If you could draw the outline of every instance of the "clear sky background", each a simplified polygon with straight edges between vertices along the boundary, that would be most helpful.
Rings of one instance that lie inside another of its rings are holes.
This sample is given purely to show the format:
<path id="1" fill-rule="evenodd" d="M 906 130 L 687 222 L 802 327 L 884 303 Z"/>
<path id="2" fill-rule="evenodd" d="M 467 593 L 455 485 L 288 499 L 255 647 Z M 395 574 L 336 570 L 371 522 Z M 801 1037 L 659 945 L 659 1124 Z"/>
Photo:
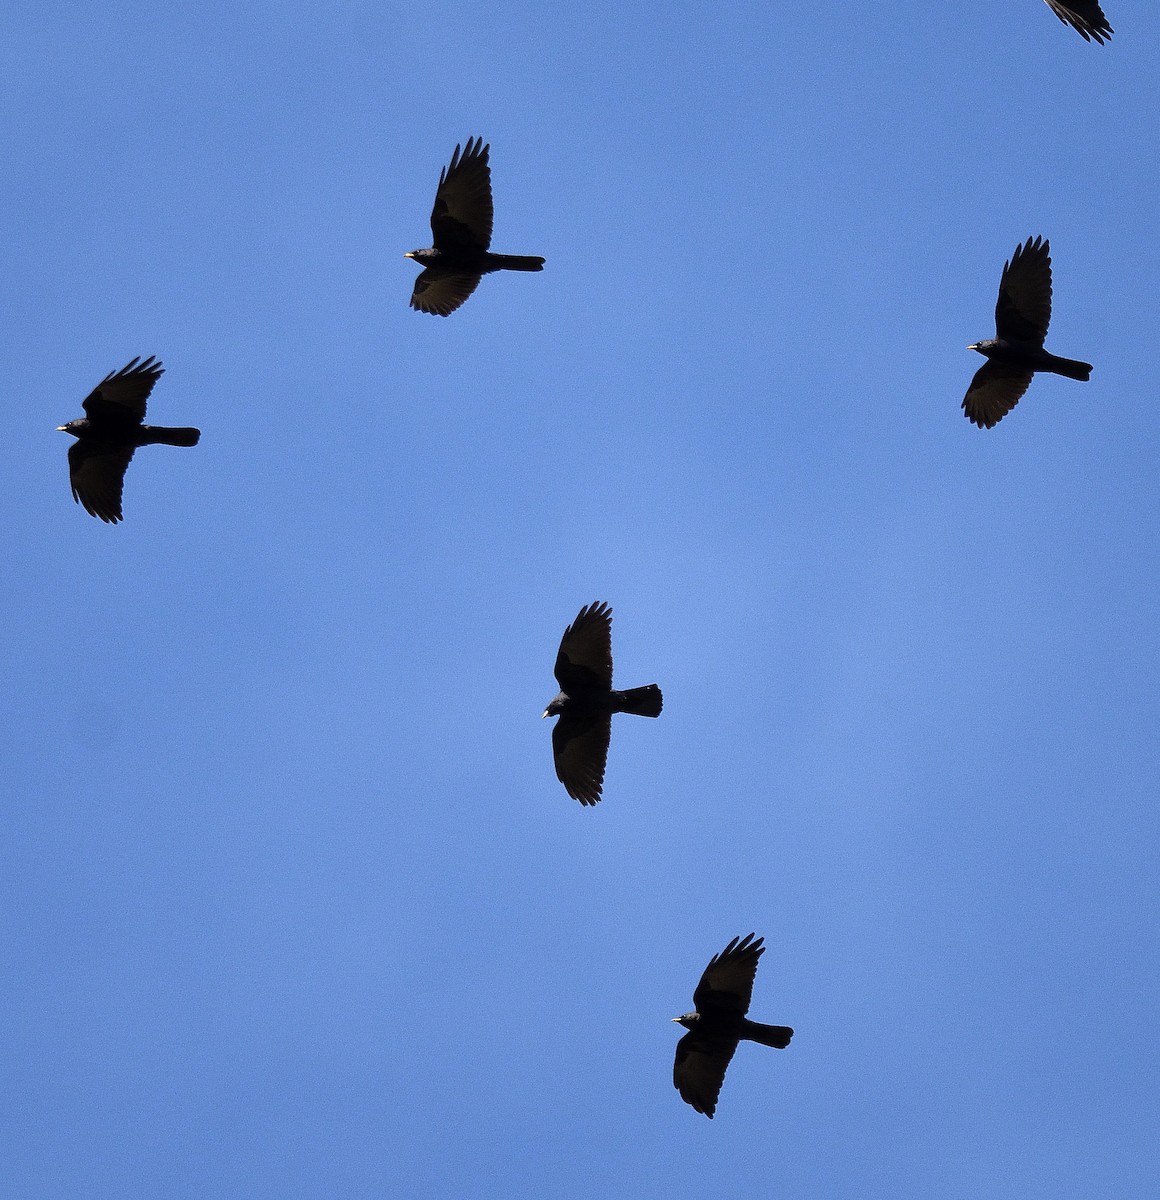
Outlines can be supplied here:
<path id="1" fill-rule="evenodd" d="M 1158 1194 L 1160 516 L 1157 388 L 1160 18 L 1152 5 L 1106 0 L 1115 38 L 1089 46 L 1037 0 L 878 5 L 450 3 L 24 5 L 8 15 L 0 49 L 4 122 L 5 560 L 2 717 L 0 1195 L 25 1200 L 439 1197 L 1152 1198 Z M 554 779 L 545 707 L 559 635 L 584 603 L 612 603 L 617 682 L 663 686 L 663 717 L 616 721 L 602 805 L 583 810 Z M 1006 257 L 1035 233 L 1051 238 L 1056 286 L 1049 348 L 1096 364 L 1090 384 L 1043 375 L 997 429 L 978 431 L 960 413 Z M 407 309 L 440 168 L 475 133 L 492 143 L 496 250 L 547 257 L 542 275 L 493 275 L 446 321 Z M 70 499 L 63 424 L 104 374 L 149 353 L 165 360 L 149 419 L 204 430 L 196 450 L 145 449 L 129 468 L 123 526 L 92 520 Z M 767 938 L 751 1015 L 797 1029 L 788 1051 L 740 1047 L 712 1123 L 683 1104 L 670 1083 L 676 1025 L 711 954 L 750 929 Z"/>

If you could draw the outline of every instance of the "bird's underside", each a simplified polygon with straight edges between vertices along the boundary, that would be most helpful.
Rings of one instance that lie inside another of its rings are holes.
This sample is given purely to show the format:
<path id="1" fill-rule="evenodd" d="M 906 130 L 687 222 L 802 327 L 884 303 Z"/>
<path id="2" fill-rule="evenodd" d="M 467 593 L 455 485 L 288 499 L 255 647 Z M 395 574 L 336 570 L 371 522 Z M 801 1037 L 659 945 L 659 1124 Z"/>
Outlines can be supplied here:
<path id="1" fill-rule="evenodd" d="M 410 305 L 416 311 L 443 316 L 451 315 L 471 296 L 484 274 L 505 270 L 530 272 L 543 270 L 543 257 L 497 254 L 490 251 L 494 219 L 488 147 L 480 138 L 471 138 L 462 150 L 457 144 L 450 163 L 441 175 L 430 220 L 434 245 L 427 249 L 413 251 L 406 255 L 424 267 L 414 284 Z"/>

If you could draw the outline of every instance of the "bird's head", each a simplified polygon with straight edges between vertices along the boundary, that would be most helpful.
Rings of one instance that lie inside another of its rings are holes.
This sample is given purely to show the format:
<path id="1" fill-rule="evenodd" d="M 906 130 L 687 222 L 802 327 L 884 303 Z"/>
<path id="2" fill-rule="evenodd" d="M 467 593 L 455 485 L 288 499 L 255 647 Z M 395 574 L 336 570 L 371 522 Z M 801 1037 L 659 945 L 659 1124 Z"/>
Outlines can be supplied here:
<path id="1" fill-rule="evenodd" d="M 60 431 L 68 433 L 75 437 L 80 437 L 88 425 L 87 419 L 78 419 L 69 422 L 62 426 L 56 427 L 56 431 Z"/>
<path id="2" fill-rule="evenodd" d="M 690 1030 L 694 1029 L 700 1018 L 700 1014 L 696 1012 L 691 1012 L 672 1019 L 672 1023 L 677 1023 Z"/>
<path id="3" fill-rule="evenodd" d="M 424 262 L 433 256 L 433 251 L 430 249 L 419 249 L 405 253 L 404 257 L 421 263 Z"/>
<path id="4" fill-rule="evenodd" d="M 988 356 L 988 352 L 997 344 L 995 339 L 984 340 L 970 345 L 967 348 L 975 351 L 985 356 Z"/>
<path id="5" fill-rule="evenodd" d="M 549 703 L 542 715 L 542 718 L 559 715 L 564 711 L 568 697 L 562 691 Z"/>

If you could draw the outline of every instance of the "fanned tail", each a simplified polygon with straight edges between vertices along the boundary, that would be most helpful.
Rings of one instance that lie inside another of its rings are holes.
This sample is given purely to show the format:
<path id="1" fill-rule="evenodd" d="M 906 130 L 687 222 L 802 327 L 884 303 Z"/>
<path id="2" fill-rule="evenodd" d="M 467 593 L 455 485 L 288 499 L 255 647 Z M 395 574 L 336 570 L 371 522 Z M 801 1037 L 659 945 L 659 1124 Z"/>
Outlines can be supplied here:
<path id="1" fill-rule="evenodd" d="M 631 689 L 618 693 L 620 700 L 619 711 L 654 718 L 659 716 L 662 710 L 663 700 L 660 688 L 655 684 Z"/>
<path id="2" fill-rule="evenodd" d="M 490 256 L 497 269 L 531 272 L 537 272 L 543 269 L 545 258 L 537 256 L 503 255 L 498 254 Z"/>
<path id="3" fill-rule="evenodd" d="M 746 1020 L 742 1037 L 770 1047 L 782 1049 L 788 1046 L 793 1035 L 793 1029 L 788 1027 L 768 1025 Z"/>
<path id="4" fill-rule="evenodd" d="M 1048 364 L 1045 369 L 1051 372 L 1079 381 L 1088 381 L 1093 368 L 1091 364 L 1077 360 L 1073 360 L 1050 355 Z"/>
<path id="5" fill-rule="evenodd" d="M 190 427 L 162 427 L 144 426 L 142 432 L 147 435 L 148 439 L 140 444 L 162 444 L 183 447 L 191 447 L 198 444 L 200 437 L 200 430 Z"/>

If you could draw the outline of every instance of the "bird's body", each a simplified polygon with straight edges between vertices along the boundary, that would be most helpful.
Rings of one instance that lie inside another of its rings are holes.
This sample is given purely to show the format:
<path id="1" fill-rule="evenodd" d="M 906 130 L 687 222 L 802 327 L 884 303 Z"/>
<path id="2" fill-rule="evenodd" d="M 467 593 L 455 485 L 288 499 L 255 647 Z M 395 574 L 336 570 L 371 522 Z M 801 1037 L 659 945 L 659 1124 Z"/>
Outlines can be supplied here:
<path id="1" fill-rule="evenodd" d="M 600 800 L 613 714 L 621 712 L 651 717 L 660 716 L 663 704 L 662 692 L 656 683 L 622 691 L 612 690 L 611 608 L 602 602 L 583 607 L 562 638 L 554 672 L 562 691 L 548 704 L 543 717 L 560 716 L 553 730 L 554 763 L 558 778 L 570 795 L 585 805 L 594 805 Z"/>
<path id="2" fill-rule="evenodd" d="M 1046 0 L 1049 6 L 1061 21 L 1076 30 L 1087 41 L 1093 40 L 1101 44 L 1112 36 L 1113 30 L 1097 0 L 1069 0 L 1065 3 L 1061 0 Z"/>
<path id="3" fill-rule="evenodd" d="M 655 717 L 659 715 L 662 701 L 659 686 L 652 684 L 623 691 L 585 687 L 575 682 L 570 693 L 562 691 L 547 705 L 546 714 L 552 716 L 565 714 L 599 716 L 620 713 Z"/>
<path id="4" fill-rule="evenodd" d="M 723 1014 L 715 1018 L 708 1019 L 699 1013 L 694 1012 L 672 1020 L 691 1032 L 695 1032 L 701 1041 L 712 1039 L 722 1044 L 744 1040 L 754 1041 L 773 1048 L 787 1048 L 792 1032 L 786 1027 L 767 1025 L 731 1014 Z"/>
<path id="5" fill-rule="evenodd" d="M 74 420 L 57 428 L 78 439 L 69 449 L 70 482 L 74 499 L 90 514 L 110 524 L 122 521 L 122 495 L 124 475 L 136 449 L 142 446 L 156 444 L 190 447 L 198 443 L 201 431 L 188 427 L 161 427 L 144 425 L 147 397 L 165 368 L 151 356 L 142 363 L 137 357 L 119 371 L 110 373 L 82 403 L 87 417 Z"/>
<path id="6" fill-rule="evenodd" d="M 1054 373 L 1085 382 L 1090 378 L 1092 364 L 1055 356 L 1043 347 L 1051 317 L 1052 295 L 1050 243 L 1040 236 L 1020 244 L 1003 269 L 995 311 L 996 337 L 968 346 L 989 360 L 976 373 L 961 405 L 967 418 L 980 427 L 992 428 L 1020 401 L 1036 372 Z"/>
<path id="7" fill-rule="evenodd" d="M 734 938 L 720 954 L 714 956 L 703 974 L 694 994 L 695 1011 L 673 1019 L 689 1031 L 677 1045 L 674 1064 L 674 1083 L 685 1102 L 712 1119 L 726 1070 L 740 1041 L 747 1040 L 782 1050 L 790 1044 L 794 1030 L 789 1027 L 762 1024 L 747 1019 L 758 960 L 764 952 L 763 940 L 750 933 L 743 938 Z"/>
<path id="8" fill-rule="evenodd" d="M 166 427 L 127 423 L 122 425 L 109 423 L 96 423 L 84 417 L 68 422 L 57 429 L 71 434 L 84 442 L 87 448 L 94 449 L 98 447 L 119 448 L 128 445 L 135 449 L 146 445 L 161 444 L 184 447 L 192 447 L 198 443 L 201 431 L 188 427 Z"/>
<path id="9" fill-rule="evenodd" d="M 509 270 L 533 272 L 542 270 L 544 260 L 537 257 L 497 254 L 492 252 L 467 249 L 460 252 L 449 252 L 430 248 L 410 252 L 407 256 L 431 271 L 450 273 L 459 272 L 482 275 L 501 270 Z"/>
<path id="10" fill-rule="evenodd" d="M 410 305 L 418 311 L 445 316 L 456 310 L 472 294 L 483 275 L 502 270 L 536 272 L 543 269 L 543 257 L 496 254 L 490 251 L 493 217 L 488 146 L 477 138 L 469 139 L 463 152 L 457 144 L 449 166 L 442 172 L 431 217 L 434 247 L 412 251 L 406 255 L 425 268 L 416 279 Z"/>
<path id="11" fill-rule="evenodd" d="M 1030 369 L 1034 372 L 1053 373 L 1081 381 L 1089 381 L 1092 369 L 1090 364 L 1057 356 L 1032 343 L 1008 339 L 995 338 L 976 343 L 971 347 L 994 363 L 1003 363 Z"/>

